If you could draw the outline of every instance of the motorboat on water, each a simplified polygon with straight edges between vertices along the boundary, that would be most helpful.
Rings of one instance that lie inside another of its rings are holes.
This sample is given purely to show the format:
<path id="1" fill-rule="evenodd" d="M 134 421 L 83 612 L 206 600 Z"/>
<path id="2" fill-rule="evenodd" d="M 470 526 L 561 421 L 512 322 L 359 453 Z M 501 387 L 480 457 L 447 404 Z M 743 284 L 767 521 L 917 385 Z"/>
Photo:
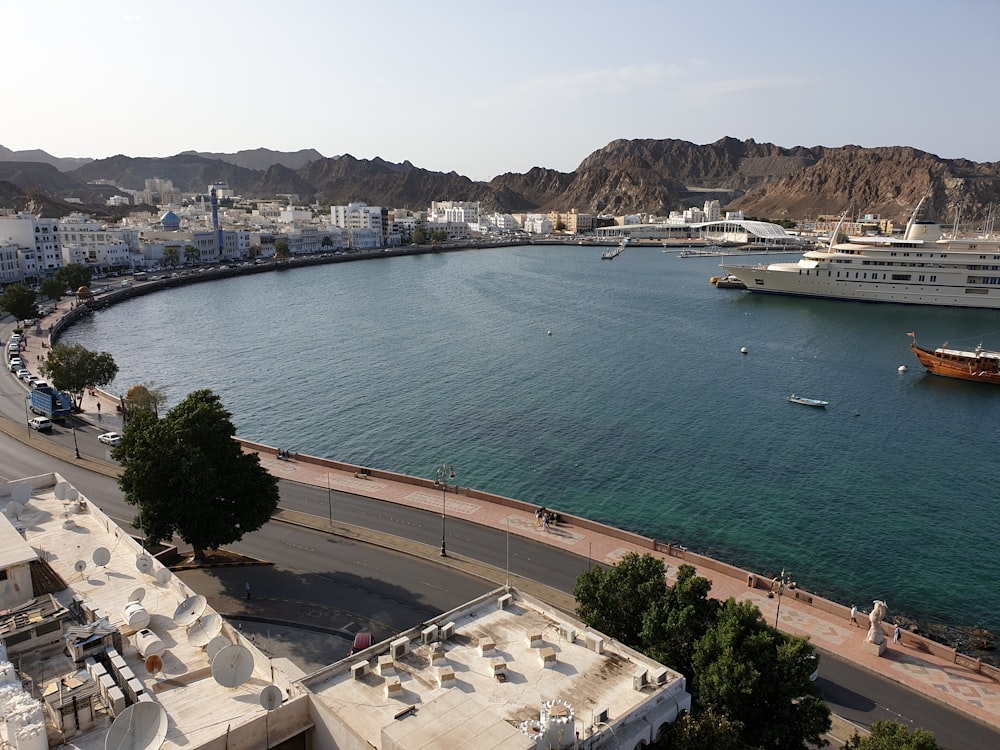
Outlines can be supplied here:
<path id="1" fill-rule="evenodd" d="M 829 403 L 828 401 L 799 396 L 792 394 L 786 399 L 790 402 L 821 408 L 825 408 Z"/>
<path id="2" fill-rule="evenodd" d="M 723 264 L 724 270 L 740 279 L 751 292 L 864 301 L 1000 309 L 1000 239 L 993 237 L 945 237 L 941 225 L 930 216 L 930 207 L 926 196 L 920 202 L 910 219 L 902 237 L 851 237 L 848 242 L 837 243 L 838 226 L 829 245 L 808 251 L 796 262 L 749 265 Z"/>
<path id="3" fill-rule="evenodd" d="M 914 333 L 908 333 L 911 338 L 910 349 L 929 372 L 946 377 L 995 384 L 1000 384 L 1000 352 L 987 350 L 980 345 L 972 351 L 966 351 L 947 348 L 947 343 L 941 347 L 932 350 L 918 345 Z"/>
<path id="4" fill-rule="evenodd" d="M 747 289 L 746 285 L 736 276 L 731 274 L 715 278 L 714 285 L 718 288 Z"/>

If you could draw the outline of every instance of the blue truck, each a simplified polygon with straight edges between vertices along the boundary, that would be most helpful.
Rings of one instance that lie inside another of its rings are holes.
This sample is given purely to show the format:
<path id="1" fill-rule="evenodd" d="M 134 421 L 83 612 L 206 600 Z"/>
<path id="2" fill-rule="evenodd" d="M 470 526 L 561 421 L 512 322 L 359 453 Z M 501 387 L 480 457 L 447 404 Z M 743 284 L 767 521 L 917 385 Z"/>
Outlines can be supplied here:
<path id="1" fill-rule="evenodd" d="M 50 419 L 61 419 L 71 414 L 72 408 L 72 402 L 69 396 L 50 387 L 42 386 L 32 390 L 30 400 L 30 409 L 33 413 L 46 416 Z"/>

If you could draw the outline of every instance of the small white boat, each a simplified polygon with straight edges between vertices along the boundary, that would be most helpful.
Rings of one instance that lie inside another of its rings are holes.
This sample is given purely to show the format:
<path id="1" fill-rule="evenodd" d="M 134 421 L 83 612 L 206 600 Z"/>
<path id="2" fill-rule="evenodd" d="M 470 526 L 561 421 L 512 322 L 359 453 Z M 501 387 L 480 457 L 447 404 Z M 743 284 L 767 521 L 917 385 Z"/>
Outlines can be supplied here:
<path id="1" fill-rule="evenodd" d="M 829 402 L 822 400 L 799 396 L 792 394 L 786 399 L 790 402 L 821 408 L 825 408 Z"/>

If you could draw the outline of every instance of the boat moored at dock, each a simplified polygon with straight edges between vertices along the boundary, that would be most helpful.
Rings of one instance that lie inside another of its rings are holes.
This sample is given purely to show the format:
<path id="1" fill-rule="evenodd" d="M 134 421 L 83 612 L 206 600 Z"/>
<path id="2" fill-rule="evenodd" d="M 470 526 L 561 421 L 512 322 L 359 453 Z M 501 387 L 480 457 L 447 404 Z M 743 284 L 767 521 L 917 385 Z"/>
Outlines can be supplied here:
<path id="1" fill-rule="evenodd" d="M 739 278 L 751 292 L 799 296 L 925 305 L 1000 309 L 1000 239 L 992 237 L 945 237 L 941 225 L 929 217 L 929 207 L 924 197 L 915 210 L 902 237 L 851 237 L 848 242 L 835 243 L 836 231 L 830 245 L 805 252 L 797 262 L 750 265 L 723 265 L 724 271 Z"/>
<path id="2" fill-rule="evenodd" d="M 911 340 L 910 349 L 929 372 L 946 377 L 972 381 L 1000 384 L 1000 352 L 986 350 L 981 345 L 970 351 L 946 348 L 948 344 L 933 350 L 918 345 L 914 334 L 910 333 Z"/>

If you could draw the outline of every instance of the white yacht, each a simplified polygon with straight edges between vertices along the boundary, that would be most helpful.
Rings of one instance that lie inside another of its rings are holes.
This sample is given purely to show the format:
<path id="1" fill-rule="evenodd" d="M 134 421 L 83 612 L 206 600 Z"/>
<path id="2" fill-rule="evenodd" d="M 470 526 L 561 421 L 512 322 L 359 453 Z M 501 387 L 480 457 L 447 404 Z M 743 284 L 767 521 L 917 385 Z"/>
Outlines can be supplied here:
<path id="1" fill-rule="evenodd" d="M 991 308 L 1000 308 L 1000 239 L 945 237 L 939 223 L 927 218 L 926 197 L 920 202 L 908 223 L 903 237 L 854 237 L 844 243 L 831 242 L 830 246 L 808 251 L 796 263 L 774 263 L 766 265 L 723 265 L 724 270 L 741 281 L 753 292 L 827 298 L 928 305 Z"/>

